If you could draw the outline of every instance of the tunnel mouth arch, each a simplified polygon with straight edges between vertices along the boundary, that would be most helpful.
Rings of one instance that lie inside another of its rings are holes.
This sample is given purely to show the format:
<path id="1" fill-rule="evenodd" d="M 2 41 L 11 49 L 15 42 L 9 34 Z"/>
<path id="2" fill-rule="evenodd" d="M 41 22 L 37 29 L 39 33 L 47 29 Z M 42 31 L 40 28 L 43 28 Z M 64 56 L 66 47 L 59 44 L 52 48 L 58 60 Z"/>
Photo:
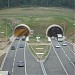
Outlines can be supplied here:
<path id="1" fill-rule="evenodd" d="M 30 30 L 29 26 L 28 26 L 25 24 L 19 24 L 21 25 L 17 25 L 14 29 L 14 36 L 19 37 L 25 36 L 26 37 L 30 35 Z"/>
<path id="2" fill-rule="evenodd" d="M 50 25 L 47 29 L 46 32 L 46 36 L 51 37 L 57 37 L 57 34 L 62 34 L 63 36 L 63 28 L 60 26 L 56 24 L 52 24 L 54 25 Z"/>

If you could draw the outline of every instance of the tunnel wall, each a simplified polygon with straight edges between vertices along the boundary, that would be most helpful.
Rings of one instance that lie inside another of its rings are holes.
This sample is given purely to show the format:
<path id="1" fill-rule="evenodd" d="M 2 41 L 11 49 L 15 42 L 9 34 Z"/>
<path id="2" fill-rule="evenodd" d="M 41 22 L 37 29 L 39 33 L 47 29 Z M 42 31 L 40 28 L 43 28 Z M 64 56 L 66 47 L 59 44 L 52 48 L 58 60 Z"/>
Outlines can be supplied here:
<path id="1" fill-rule="evenodd" d="M 30 29 L 27 25 L 23 24 L 19 24 L 21 25 L 17 25 L 14 30 L 14 35 L 17 36 L 21 37 L 22 36 L 29 36 L 31 32 L 30 33 Z"/>

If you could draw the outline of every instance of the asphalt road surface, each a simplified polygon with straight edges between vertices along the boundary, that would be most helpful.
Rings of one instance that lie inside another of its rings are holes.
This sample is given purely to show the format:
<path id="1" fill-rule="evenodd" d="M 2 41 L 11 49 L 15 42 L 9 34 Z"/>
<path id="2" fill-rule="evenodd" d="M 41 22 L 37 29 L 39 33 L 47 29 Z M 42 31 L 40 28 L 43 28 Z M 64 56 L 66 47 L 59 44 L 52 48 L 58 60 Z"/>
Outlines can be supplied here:
<path id="1" fill-rule="evenodd" d="M 21 38 L 20 40 L 15 40 L 13 44 L 16 48 L 17 49 L 13 50 L 10 49 L 6 58 L 4 65 L 2 69 L 4 71 L 9 71 L 10 75 L 43 75 L 43 73 L 39 62 L 37 62 L 30 52 L 26 46 L 26 42 L 24 40 L 23 42 Z M 25 65 L 24 67 L 18 67 L 18 61 L 24 61 Z M 24 48 L 19 48 L 19 45 L 22 44 L 24 45 Z"/>
<path id="2" fill-rule="evenodd" d="M 21 38 L 20 40 L 15 40 L 13 44 L 13 46 L 14 44 L 16 48 L 15 50 L 11 50 L 11 48 L 9 51 L 3 67 L 2 70 L 6 71 L 8 70 L 10 74 L 11 75 L 45 75 L 44 73 L 46 73 L 46 75 L 71 75 L 75 75 L 75 53 L 73 52 L 73 48 L 71 47 L 74 47 L 70 45 L 72 44 L 67 43 L 67 46 L 62 46 L 63 42 L 58 42 L 56 39 L 52 40 L 52 44 L 50 53 L 49 54 L 49 55 L 45 61 L 46 62 L 44 62 L 41 64 L 35 60 L 35 59 L 29 50 L 26 45 L 26 43 L 24 40 L 23 42 Z M 24 61 L 25 66 L 23 67 L 18 67 L 18 61 Z M 19 45 L 22 44 L 24 45 L 24 48 L 19 48 Z M 58 44 L 60 45 L 60 48 L 58 48 L 54 47 Z M 46 71 L 43 71 L 44 70 Z"/>
<path id="3" fill-rule="evenodd" d="M 74 49 L 72 47 L 74 46 L 69 46 L 67 42 L 67 46 L 62 46 L 63 42 L 59 42 L 55 39 L 53 39 L 52 42 L 52 47 L 50 53 L 48 57 L 45 61 L 44 64 L 47 74 L 48 75 L 75 75 L 75 63 L 74 65 L 75 61 L 75 54 L 72 49 Z M 60 45 L 60 48 L 58 48 L 54 47 L 58 44 Z"/>
<path id="4" fill-rule="evenodd" d="M 43 74 L 39 61 L 38 63 L 32 55 L 26 47 L 26 62 L 27 64 L 26 65 L 27 75 L 43 75 Z"/>
<path id="5" fill-rule="evenodd" d="M 6 59 L 4 65 L 2 69 L 4 71 L 9 71 L 10 74 L 12 74 L 13 63 L 14 61 L 15 51 L 17 50 L 12 50 L 10 49 L 9 51 Z M 18 42 L 18 40 L 15 40 L 13 44 L 11 44 L 17 46 Z"/>

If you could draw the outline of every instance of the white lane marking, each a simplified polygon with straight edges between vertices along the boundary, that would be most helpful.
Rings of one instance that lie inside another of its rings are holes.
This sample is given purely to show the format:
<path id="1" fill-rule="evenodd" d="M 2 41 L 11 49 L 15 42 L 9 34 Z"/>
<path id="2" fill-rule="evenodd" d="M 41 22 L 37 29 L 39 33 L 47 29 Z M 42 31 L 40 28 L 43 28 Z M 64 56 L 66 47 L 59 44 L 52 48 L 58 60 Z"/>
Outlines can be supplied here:
<path id="1" fill-rule="evenodd" d="M 66 70 L 63 64 L 60 59 L 60 58 L 57 53 L 53 45 L 53 43 L 52 45 L 53 49 L 60 63 L 64 70 L 66 74 L 67 75 L 69 75 Z M 52 41 L 50 42 L 52 43 Z"/>
<path id="2" fill-rule="evenodd" d="M 15 56 L 14 58 L 14 63 L 15 61 Z"/>
<path id="3" fill-rule="evenodd" d="M 14 68 L 12 68 L 12 73 L 13 75 Z"/>
<path id="4" fill-rule="evenodd" d="M 72 42 L 66 41 L 68 43 L 72 45 L 74 44 Z"/>
<path id="5" fill-rule="evenodd" d="M 66 55 L 68 59 L 74 67 L 75 67 L 75 66 L 71 60 L 68 56 L 67 53 Z"/>
<path id="6" fill-rule="evenodd" d="M 15 53 L 15 59 L 16 57 L 16 51 Z"/>
<path id="7" fill-rule="evenodd" d="M 25 55 L 26 56 L 25 52 L 26 46 L 26 40 L 25 42 L 24 53 L 24 57 L 25 67 L 25 75 L 27 75 L 26 66 L 26 59 Z"/>
<path id="8" fill-rule="evenodd" d="M 66 54 L 65 54 L 66 56 L 68 55 Z"/>
<path id="9" fill-rule="evenodd" d="M 13 66 L 14 68 L 14 64 L 13 62 Z"/>
<path id="10" fill-rule="evenodd" d="M 20 44 L 21 39 L 21 37 L 17 45 L 17 47 L 15 53 L 13 65 L 12 71 L 12 75 L 13 75 L 14 67 L 15 61 L 15 57 L 17 53 L 19 42 Z"/>
<path id="11" fill-rule="evenodd" d="M 67 46 L 71 52 L 75 55 L 75 51 L 74 53 L 73 50 L 68 46 Z M 69 43 L 71 42 L 66 41 L 66 42 L 71 44 L 72 45 L 74 44 Z"/>
<path id="12" fill-rule="evenodd" d="M 63 51 L 64 53 L 66 52 L 64 51 Z"/>
<path id="13" fill-rule="evenodd" d="M 75 54 L 69 46 L 67 46 L 71 52 L 75 55 Z"/>
<path id="14" fill-rule="evenodd" d="M 15 39 L 14 37 L 14 39 L 9 47 L 8 51 L 5 56 L 1 65 L 0 70 L 2 70 L 5 62 L 7 56 L 12 45 Z"/>
<path id="15" fill-rule="evenodd" d="M 43 64 L 44 63 L 40 61 L 40 64 L 44 75 L 47 75 L 45 68 Z"/>
<path id="16" fill-rule="evenodd" d="M 74 66 L 75 66 L 73 63 L 73 62 L 70 63 Z"/>
<path id="17" fill-rule="evenodd" d="M 63 48 L 61 46 L 61 49 L 68 59 L 71 63 L 72 62 L 72 64 L 75 68 L 75 66 L 69 57 L 66 53 Z M 58 44 L 60 45 L 59 41 Z M 65 53 L 64 53 L 64 52 L 65 52 Z"/>

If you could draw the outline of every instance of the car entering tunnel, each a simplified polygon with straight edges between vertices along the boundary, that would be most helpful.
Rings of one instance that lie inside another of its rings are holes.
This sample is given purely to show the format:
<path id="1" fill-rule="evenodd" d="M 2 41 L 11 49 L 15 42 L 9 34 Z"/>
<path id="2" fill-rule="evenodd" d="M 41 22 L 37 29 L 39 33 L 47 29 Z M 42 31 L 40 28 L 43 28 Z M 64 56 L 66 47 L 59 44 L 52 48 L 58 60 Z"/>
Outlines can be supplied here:
<path id="1" fill-rule="evenodd" d="M 62 34 L 63 36 L 63 30 L 61 26 L 55 24 L 50 26 L 49 26 L 46 31 L 46 35 L 49 37 L 53 37 L 51 36 L 57 37 L 57 34 Z"/>

